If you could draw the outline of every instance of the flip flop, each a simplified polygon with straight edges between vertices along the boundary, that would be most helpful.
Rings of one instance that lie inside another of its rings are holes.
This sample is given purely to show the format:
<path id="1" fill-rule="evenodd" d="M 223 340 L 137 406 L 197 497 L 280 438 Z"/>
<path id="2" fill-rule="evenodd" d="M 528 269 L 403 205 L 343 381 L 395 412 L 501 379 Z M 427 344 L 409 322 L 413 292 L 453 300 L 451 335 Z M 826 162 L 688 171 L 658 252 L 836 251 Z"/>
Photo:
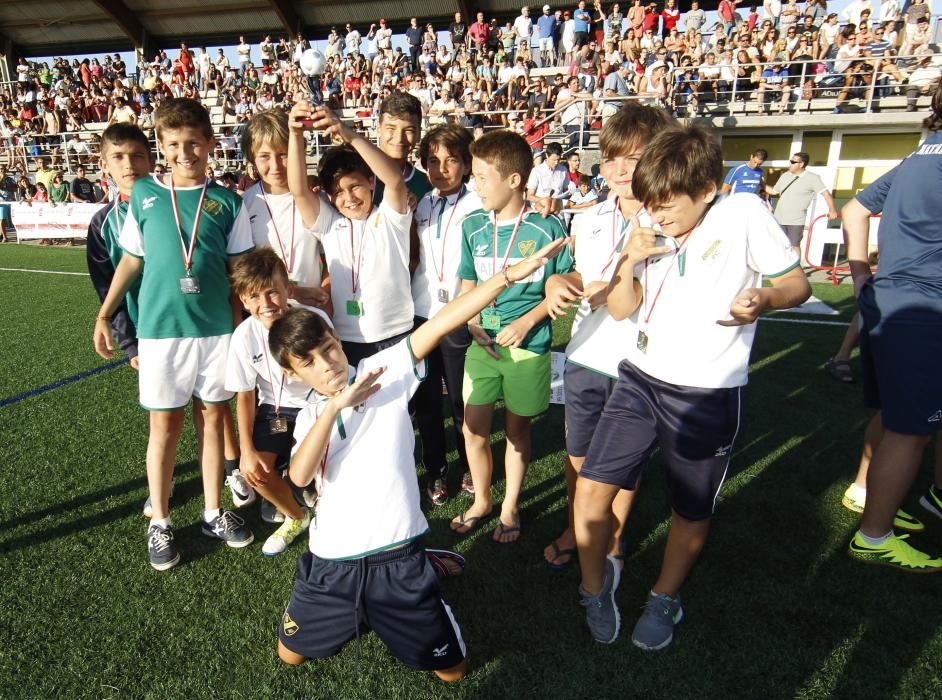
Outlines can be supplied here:
<path id="1" fill-rule="evenodd" d="M 574 547 L 570 548 L 560 549 L 556 541 L 551 544 L 553 555 L 552 560 L 543 559 L 546 565 L 551 571 L 561 572 L 567 570 L 571 565 L 577 554 L 577 548 Z M 568 555 L 569 558 L 563 564 L 557 564 L 553 562 L 558 558 Z"/>
<path id="2" fill-rule="evenodd" d="M 498 525 L 494 532 L 499 537 L 509 534 L 518 533 L 520 532 L 520 526 L 506 526 L 502 521 L 498 520 Z M 492 535 L 491 542 L 497 545 L 510 545 L 519 541 L 519 535 L 516 539 L 504 542 L 498 539 L 494 539 Z"/>
<path id="3" fill-rule="evenodd" d="M 445 578 L 457 576 L 463 573 L 466 563 L 465 558 L 461 555 L 450 550 L 435 549 L 427 548 L 426 555 L 429 561 L 436 570 L 439 578 Z M 449 569 L 449 564 L 453 565 Z"/>
<path id="4" fill-rule="evenodd" d="M 465 531 L 460 531 L 451 525 L 455 523 L 453 520 L 449 527 L 450 534 L 459 539 L 464 539 L 470 535 L 482 524 L 482 520 L 490 515 L 465 517 L 467 513 L 464 512 L 459 515 L 457 523 L 458 527 L 467 527 Z"/>

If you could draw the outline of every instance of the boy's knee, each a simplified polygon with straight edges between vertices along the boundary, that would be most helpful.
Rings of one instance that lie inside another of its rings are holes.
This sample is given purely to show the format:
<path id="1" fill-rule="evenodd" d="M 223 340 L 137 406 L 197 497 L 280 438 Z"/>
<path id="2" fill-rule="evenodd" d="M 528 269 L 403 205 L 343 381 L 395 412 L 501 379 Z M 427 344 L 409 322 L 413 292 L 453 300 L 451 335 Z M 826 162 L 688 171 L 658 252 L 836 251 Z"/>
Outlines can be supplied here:
<path id="1" fill-rule="evenodd" d="M 580 477 L 577 479 L 574 503 L 575 510 L 588 516 L 595 514 L 601 515 L 608 513 L 619 489 L 615 486 Z"/>
<path id="2" fill-rule="evenodd" d="M 447 669 L 433 671 L 440 680 L 447 682 L 453 682 L 458 681 L 464 678 L 466 674 L 468 664 L 467 659 L 465 659 L 457 665 Z"/>
<path id="3" fill-rule="evenodd" d="M 278 657 L 286 664 L 294 666 L 300 665 L 305 659 L 304 657 L 290 650 L 279 640 L 278 645 Z"/>

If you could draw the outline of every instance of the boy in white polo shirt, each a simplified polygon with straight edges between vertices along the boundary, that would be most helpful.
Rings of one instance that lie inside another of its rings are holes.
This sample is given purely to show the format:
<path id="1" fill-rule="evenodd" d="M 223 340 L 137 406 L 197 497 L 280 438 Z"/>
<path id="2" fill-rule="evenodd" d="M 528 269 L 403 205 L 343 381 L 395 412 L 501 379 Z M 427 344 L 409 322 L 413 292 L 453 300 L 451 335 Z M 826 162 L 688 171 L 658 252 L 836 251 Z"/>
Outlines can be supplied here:
<path id="1" fill-rule="evenodd" d="M 450 608 L 441 598 L 437 579 L 418 539 L 429 529 L 421 508 L 413 461 L 414 437 L 407 405 L 428 368 L 424 359 L 448 335 L 492 301 L 502 291 L 544 266 L 565 245 L 566 239 L 557 239 L 527 258 L 504 269 L 451 302 L 402 341 L 350 367 L 337 336 L 320 317 L 305 309 L 292 309 L 271 327 L 269 339 L 271 350 L 290 376 L 306 382 L 314 391 L 315 403 L 298 414 L 296 432 L 299 443 L 288 474 L 295 485 L 314 483 L 320 498 L 310 530 L 310 547 L 298 564 L 293 593 L 280 624 L 278 654 L 289 665 L 336 654 L 366 624 L 375 631 L 399 660 L 413 668 L 432 671 L 444 681 L 460 680 L 467 669 L 465 644 Z"/>
<path id="2" fill-rule="evenodd" d="M 273 556 L 282 553 L 310 523 L 307 510 L 298 503 L 289 485 L 279 475 L 278 468 L 286 467 L 290 456 L 295 419 L 299 410 L 306 406 L 310 389 L 302 383 L 286 377 L 268 347 L 269 328 L 288 310 L 288 300 L 291 293 L 285 264 L 271 248 L 263 247 L 243 257 L 234 265 L 230 276 L 232 287 L 250 316 L 235 329 L 229 346 L 225 387 L 236 394 L 241 453 L 240 472 L 250 485 L 285 515 L 285 522 L 267 539 L 262 548 L 263 554 Z"/>
<path id="3" fill-rule="evenodd" d="M 334 326 L 352 363 L 397 343 L 412 329 L 414 322 L 409 270 L 409 237 L 413 214 L 407 203 L 408 192 L 399 165 L 366 139 L 345 125 L 326 107 L 299 102 L 293 108 L 289 117 L 288 181 L 301 219 L 321 239 L 330 275 Z M 322 187 L 331 200 L 327 203 L 308 188 L 305 155 L 304 129 L 312 128 L 341 140 L 343 145 L 329 148 L 320 160 L 318 172 Z M 385 184 L 383 199 L 375 207 L 372 202 L 374 176 Z"/>
<path id="4" fill-rule="evenodd" d="M 648 142 L 672 121 L 667 111 L 629 101 L 607 120 L 600 134 L 601 172 L 610 186 L 609 198 L 575 217 L 572 226 L 575 270 L 565 275 L 553 275 L 546 283 L 550 317 L 566 316 L 571 303 L 579 303 L 567 352 L 567 360 L 564 372 L 567 459 L 565 473 L 569 506 L 569 524 L 565 531 L 543 551 L 548 568 L 559 571 L 568 567 L 575 555 L 576 546 L 572 523 L 572 505 L 577 473 L 582 467 L 593 433 L 618 376 L 618 365 L 633 341 L 631 320 L 614 321 L 605 307 L 608 287 L 619 254 L 630 234 L 633 217 L 640 219 L 643 225 L 650 225 L 650 220 L 632 193 L 632 178 L 635 167 Z M 621 489 L 612 504 L 612 541 L 609 554 L 621 560 L 620 537 L 635 491 Z"/>
<path id="5" fill-rule="evenodd" d="M 328 276 L 322 274 L 322 252 L 318 238 L 304 226 L 287 183 L 288 119 L 283 109 L 274 109 L 255 114 L 242 132 L 241 145 L 243 154 L 255 167 L 260 179 L 243 193 L 243 197 L 252 227 L 253 239 L 256 247 L 270 246 L 284 262 L 292 289 L 292 298 L 303 304 L 320 308 L 331 314 Z"/>
<path id="6" fill-rule="evenodd" d="M 582 582 L 579 591 L 591 634 L 598 642 L 613 643 L 619 634 L 620 619 L 614 596 L 622 571 L 606 556 L 611 536 L 611 503 L 621 488 L 635 489 L 641 470 L 655 448 L 659 448 L 669 474 L 672 515 L 662 566 L 631 637 L 635 646 L 649 650 L 665 648 L 673 639 L 674 625 L 684 616 L 678 592 L 705 544 L 710 522 L 740 426 L 742 388 L 748 380 L 748 365 L 756 320 L 764 310 L 794 307 L 810 297 L 810 288 L 787 238 L 759 198 L 742 192 L 716 203 L 722 176 L 722 153 L 716 140 L 700 126 L 666 128 L 649 143 L 634 172 L 632 190 L 659 229 L 635 226 L 618 262 L 607 293 L 608 311 L 616 321 L 631 317 L 637 329 L 626 359 L 620 363 L 618 380 L 601 416 L 577 480 L 574 509 Z M 763 276 L 772 287 L 762 287 Z"/>
<path id="7" fill-rule="evenodd" d="M 420 161 L 435 189 L 420 199 L 416 209 L 417 232 L 419 239 L 419 263 L 411 280 L 417 327 L 434 316 L 446 303 L 460 295 L 461 281 L 458 275 L 462 246 L 462 222 L 468 214 L 481 208 L 480 198 L 466 186 L 471 167 L 470 146 L 473 140 L 469 131 L 455 124 L 437 126 L 426 134 L 419 146 Z M 413 403 L 415 418 L 422 442 L 422 455 L 427 474 L 426 494 L 433 506 L 445 503 L 448 497 L 446 449 L 442 407 L 441 386 L 444 379 L 452 411 L 456 445 L 467 483 L 471 483 L 462 431 L 464 410 L 462 387 L 465 355 L 472 338 L 465 326 L 448 335 L 428 357 L 429 375 L 417 391 Z"/>

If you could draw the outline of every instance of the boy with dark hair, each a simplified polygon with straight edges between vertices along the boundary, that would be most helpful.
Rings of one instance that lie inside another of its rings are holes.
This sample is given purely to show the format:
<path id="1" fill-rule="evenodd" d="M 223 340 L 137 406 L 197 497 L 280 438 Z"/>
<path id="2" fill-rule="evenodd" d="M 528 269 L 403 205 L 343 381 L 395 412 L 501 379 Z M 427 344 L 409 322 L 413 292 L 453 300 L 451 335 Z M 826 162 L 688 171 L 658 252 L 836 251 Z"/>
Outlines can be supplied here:
<path id="1" fill-rule="evenodd" d="M 572 260 L 568 250 L 505 292 L 467 325 L 474 340 L 466 354 L 463 394 L 465 402 L 465 444 L 474 487 L 474 501 L 470 508 L 452 521 L 450 528 L 458 538 L 471 534 L 492 511 L 491 481 L 493 469 L 490 436 L 494 403 L 503 396 L 505 404 L 505 450 L 506 491 L 493 541 L 500 544 L 516 543 L 520 533 L 518 502 L 531 450 L 530 419 L 546 410 L 549 402 L 551 328 L 543 289 L 547 276 L 571 270 Z M 462 224 L 463 246 L 459 272 L 462 294 L 468 294 L 482 281 L 555 240 L 566 237 L 558 218 L 545 218 L 526 206 L 526 185 L 532 166 L 532 153 L 523 136 L 504 130 L 488 133 L 471 145 L 472 168 L 482 208 L 467 216 Z"/>
<path id="2" fill-rule="evenodd" d="M 635 225 L 619 257 L 607 294 L 608 311 L 617 322 L 631 317 L 633 339 L 626 358 L 618 365 L 619 378 L 598 422 L 577 481 L 574 506 L 576 535 L 582 579 L 579 591 L 592 637 L 605 644 L 616 641 L 621 622 L 614 597 L 622 571 L 606 554 L 611 542 L 612 503 L 620 489 L 635 489 L 645 461 L 658 447 L 669 474 L 672 516 L 661 570 L 632 634 L 633 643 L 644 650 L 662 649 L 672 641 L 674 626 L 684 616 L 678 592 L 704 546 L 717 499 L 740 428 L 742 386 L 747 382 L 749 357 L 757 319 L 764 310 L 794 307 L 809 298 L 810 288 L 786 236 L 757 196 L 738 192 L 716 203 L 722 176 L 722 153 L 716 140 L 700 126 L 664 129 L 649 143 L 634 172 L 631 189 L 659 229 Z M 772 286 L 762 287 L 763 276 Z"/>
<path id="3" fill-rule="evenodd" d="M 416 97 L 402 90 L 394 90 L 380 105 L 377 125 L 378 143 L 380 150 L 398 163 L 407 188 L 417 201 L 431 190 L 432 186 L 425 174 L 417 169 L 409 163 L 409 156 L 421 137 L 422 113 L 422 104 Z M 377 205 L 382 201 L 384 190 L 384 182 L 376 182 L 372 201 Z"/>
<path id="4" fill-rule="evenodd" d="M 543 268 L 566 242 L 558 239 L 519 262 L 507 267 L 450 303 L 406 338 L 351 367 L 338 338 L 322 318 L 304 309 L 292 309 L 272 327 L 269 338 L 271 350 L 290 377 L 306 382 L 313 390 L 314 404 L 299 413 L 295 432 L 299 441 L 288 475 L 296 485 L 315 483 L 319 496 L 316 518 L 310 529 L 310 549 L 299 560 L 293 592 L 280 624 L 278 654 L 285 663 L 296 665 L 308 658 L 324 658 L 335 654 L 368 623 L 400 661 L 414 669 L 431 670 L 443 681 L 459 681 L 467 671 L 467 650 L 452 611 L 441 597 L 436 577 L 427 563 L 419 540 L 429 528 L 421 509 L 413 462 L 414 437 L 407 404 L 427 371 L 426 357 L 446 337 L 505 290 Z M 387 189 L 405 190 L 401 180 L 387 182 Z"/>
<path id="5" fill-rule="evenodd" d="M 614 321 L 606 307 L 607 291 L 619 253 L 624 247 L 635 222 L 650 226 L 650 218 L 632 192 L 632 178 L 638 161 L 650 141 L 673 122 L 667 112 L 660 108 L 628 102 L 606 121 L 599 138 L 602 162 L 600 171 L 610 185 L 610 197 L 574 218 L 572 232 L 575 269 L 566 275 L 554 275 L 547 280 L 546 295 L 551 318 L 565 316 L 573 302 L 578 305 L 567 350 L 567 360 L 564 372 L 567 459 L 564 473 L 567 490 L 569 519 L 567 529 L 543 551 L 548 568 L 558 571 L 569 567 L 576 553 L 572 506 L 577 474 L 582 468 L 591 439 L 618 376 L 618 365 L 633 341 L 631 321 Z M 621 535 L 635 491 L 620 489 L 611 504 L 612 538 L 607 554 L 622 566 Z"/>
<path id="6" fill-rule="evenodd" d="M 153 511 L 148 533 L 148 549 L 151 565 L 161 571 L 180 562 L 169 517 L 168 501 L 186 404 L 193 398 L 203 417 L 201 459 L 205 507 L 201 527 L 204 535 L 225 541 L 230 547 L 246 547 L 254 538 L 240 517 L 221 509 L 225 415 L 232 395 L 224 386 L 226 354 L 236 312 L 231 306 L 227 267 L 232 258 L 252 249 L 251 228 L 240 197 L 206 179 L 206 164 L 215 144 L 209 114 L 199 102 L 182 97 L 163 101 L 157 111 L 155 126 L 161 149 L 171 170 L 168 179 L 142 178 L 136 182 L 118 241 L 124 252 L 97 318 L 92 340 L 98 354 L 109 360 L 113 355 L 110 320 L 136 279 L 141 275 L 138 332 L 140 404 L 151 413 L 147 457 L 147 476 Z"/>
<path id="7" fill-rule="evenodd" d="M 415 214 L 419 243 L 419 262 L 411 282 L 417 327 L 432 317 L 461 291 L 461 281 L 458 275 L 462 246 L 462 223 L 467 215 L 481 208 L 481 200 L 466 184 L 471 171 L 471 134 L 457 124 L 437 126 L 425 135 L 419 147 L 420 161 L 435 189 L 420 199 Z M 453 417 L 457 451 L 468 485 L 470 481 L 463 434 L 464 407 L 462 393 L 465 354 L 471 342 L 467 328 L 461 327 L 446 336 L 428 357 L 428 378 L 418 388 L 413 402 L 416 423 L 422 440 L 422 460 L 427 471 L 426 495 L 433 505 L 442 505 L 448 499 L 447 464 L 442 408 L 441 387 L 445 382 Z"/>
<path id="8" fill-rule="evenodd" d="M 413 215 L 407 203 L 408 192 L 398 164 L 367 140 L 347 127 L 326 106 L 315 107 L 303 102 L 294 105 L 289 118 L 288 182 L 303 223 L 322 241 L 330 276 L 335 328 L 351 361 L 356 362 L 398 342 L 413 328 L 414 320 L 409 274 L 409 234 Z M 318 171 L 319 180 L 331 203 L 326 203 L 308 187 L 305 158 L 304 128 L 314 128 L 343 141 L 343 145 L 332 147 L 322 156 Z M 374 177 L 385 184 L 383 198 L 375 205 L 372 193 Z"/>

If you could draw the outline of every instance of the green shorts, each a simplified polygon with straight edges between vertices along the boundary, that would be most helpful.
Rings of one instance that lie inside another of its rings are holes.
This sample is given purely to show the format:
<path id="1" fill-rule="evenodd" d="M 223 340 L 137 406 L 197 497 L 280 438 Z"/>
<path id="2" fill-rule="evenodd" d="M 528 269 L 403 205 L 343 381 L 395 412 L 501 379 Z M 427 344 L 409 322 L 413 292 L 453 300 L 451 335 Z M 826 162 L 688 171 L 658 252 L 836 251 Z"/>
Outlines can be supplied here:
<path id="1" fill-rule="evenodd" d="M 525 349 L 510 349 L 494 345 L 500 356 L 499 360 L 493 357 L 478 343 L 473 342 L 468 349 L 465 360 L 463 386 L 463 400 L 470 405 L 484 405 L 491 404 L 503 397 L 507 409 L 518 416 L 529 417 L 538 415 L 546 410 L 550 401 L 551 359 L 550 353 L 538 354 Z"/>

